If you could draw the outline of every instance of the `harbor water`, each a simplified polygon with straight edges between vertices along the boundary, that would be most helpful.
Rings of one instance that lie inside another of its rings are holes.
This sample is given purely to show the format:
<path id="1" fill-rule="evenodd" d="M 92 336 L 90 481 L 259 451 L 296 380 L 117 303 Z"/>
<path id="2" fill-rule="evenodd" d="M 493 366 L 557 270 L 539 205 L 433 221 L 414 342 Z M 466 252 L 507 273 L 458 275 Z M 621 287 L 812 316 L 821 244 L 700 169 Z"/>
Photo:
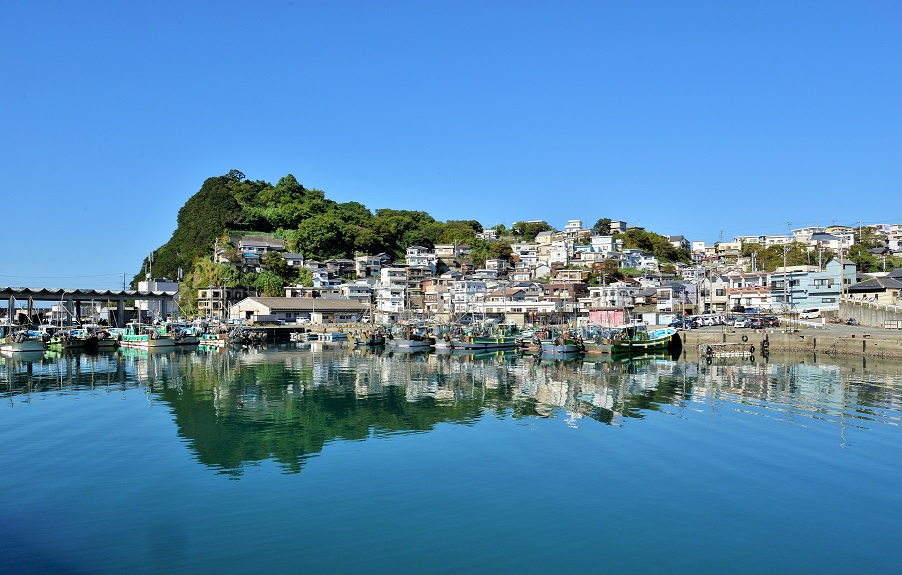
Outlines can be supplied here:
<path id="1" fill-rule="evenodd" d="M 0 570 L 5 573 L 605 573 L 887 573 L 899 570 L 896 546 L 902 520 L 902 363 L 869 359 L 774 355 L 749 359 L 546 357 L 513 353 L 468 354 L 356 349 L 340 344 L 291 344 L 277 346 L 150 352 L 132 349 L 99 354 L 50 354 L 3 356 L 0 368 Z"/>

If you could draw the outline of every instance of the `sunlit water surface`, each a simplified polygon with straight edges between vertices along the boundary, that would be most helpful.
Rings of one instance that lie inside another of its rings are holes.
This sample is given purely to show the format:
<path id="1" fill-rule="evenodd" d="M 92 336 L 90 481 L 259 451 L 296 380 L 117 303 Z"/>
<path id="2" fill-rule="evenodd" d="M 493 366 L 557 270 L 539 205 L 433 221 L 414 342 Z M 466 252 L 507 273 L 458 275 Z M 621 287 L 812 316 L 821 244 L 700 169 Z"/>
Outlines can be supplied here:
<path id="1" fill-rule="evenodd" d="M 898 573 L 898 539 L 902 522 L 902 364 L 796 357 L 706 362 L 657 358 L 623 361 L 502 355 L 403 354 L 318 346 L 152 353 L 129 350 L 103 355 L 42 355 L 1 359 L 0 381 L 0 570 L 11 573 L 220 573 L 251 572 L 340 573 L 656 572 L 683 573 Z"/>

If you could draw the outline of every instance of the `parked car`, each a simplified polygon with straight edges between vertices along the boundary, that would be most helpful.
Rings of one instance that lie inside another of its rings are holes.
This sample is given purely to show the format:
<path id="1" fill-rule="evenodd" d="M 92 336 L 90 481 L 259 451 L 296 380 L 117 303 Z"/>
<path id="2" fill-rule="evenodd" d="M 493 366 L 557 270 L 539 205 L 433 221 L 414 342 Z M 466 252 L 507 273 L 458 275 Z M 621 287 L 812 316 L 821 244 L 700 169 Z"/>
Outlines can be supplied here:
<path id="1" fill-rule="evenodd" d="M 694 321 L 690 319 L 684 320 L 673 320 L 668 326 L 677 329 L 691 329 L 699 327 Z"/>
<path id="2" fill-rule="evenodd" d="M 799 319 L 815 319 L 820 317 L 821 315 L 820 309 L 816 308 L 812 308 L 810 309 L 806 309 L 802 310 L 799 314 Z"/>
<path id="3" fill-rule="evenodd" d="M 748 328 L 750 325 L 750 320 L 744 317 L 740 317 L 735 319 L 733 326 L 735 328 Z"/>
<path id="4" fill-rule="evenodd" d="M 754 318 L 750 320 L 749 321 L 749 327 L 753 329 L 762 329 L 763 327 L 763 320 L 760 318 Z"/>
<path id="5" fill-rule="evenodd" d="M 763 318 L 763 327 L 775 327 L 779 326 L 779 318 L 772 315 L 768 315 Z"/>

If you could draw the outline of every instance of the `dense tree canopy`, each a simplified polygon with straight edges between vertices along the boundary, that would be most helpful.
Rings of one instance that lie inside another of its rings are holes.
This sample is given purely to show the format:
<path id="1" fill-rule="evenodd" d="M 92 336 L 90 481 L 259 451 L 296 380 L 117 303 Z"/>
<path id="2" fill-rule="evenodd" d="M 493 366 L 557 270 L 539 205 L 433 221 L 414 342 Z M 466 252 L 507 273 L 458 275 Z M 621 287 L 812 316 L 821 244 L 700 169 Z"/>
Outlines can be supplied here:
<path id="1" fill-rule="evenodd" d="M 691 253 L 685 249 L 677 248 L 671 243 L 667 237 L 651 232 L 639 229 L 631 229 L 617 236 L 623 240 L 624 248 L 637 249 L 652 253 L 662 262 L 676 262 L 691 263 Z"/>

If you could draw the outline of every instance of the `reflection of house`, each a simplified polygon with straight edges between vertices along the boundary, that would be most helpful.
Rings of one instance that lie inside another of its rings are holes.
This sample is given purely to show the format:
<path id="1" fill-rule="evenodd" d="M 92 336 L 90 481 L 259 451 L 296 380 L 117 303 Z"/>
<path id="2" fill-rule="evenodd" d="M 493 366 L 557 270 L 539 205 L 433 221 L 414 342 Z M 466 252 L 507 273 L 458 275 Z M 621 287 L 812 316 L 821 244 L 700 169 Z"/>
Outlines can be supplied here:
<path id="1" fill-rule="evenodd" d="M 277 323 L 281 321 L 292 323 L 300 319 L 316 323 L 342 323 L 358 321 L 368 310 L 368 305 L 357 301 L 341 299 L 265 297 L 249 297 L 229 307 L 229 319 L 241 320 L 248 323 Z"/>

